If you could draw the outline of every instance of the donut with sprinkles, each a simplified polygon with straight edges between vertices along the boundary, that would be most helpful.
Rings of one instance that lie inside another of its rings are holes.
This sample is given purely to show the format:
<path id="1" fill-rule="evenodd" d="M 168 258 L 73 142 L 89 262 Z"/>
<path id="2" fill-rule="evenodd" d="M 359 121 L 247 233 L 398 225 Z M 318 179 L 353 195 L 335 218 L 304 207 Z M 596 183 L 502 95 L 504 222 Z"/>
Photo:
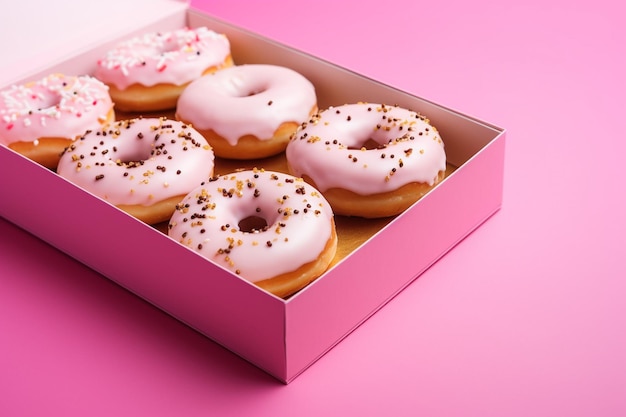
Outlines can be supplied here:
<path id="1" fill-rule="evenodd" d="M 332 209 L 323 196 L 315 189 L 301 179 L 287 174 L 259 169 L 253 169 L 218 176 L 192 190 L 179 204 L 169 223 L 168 235 L 213 262 L 278 297 L 287 297 L 301 289 L 324 273 L 334 259 L 337 247 L 337 237 Z"/>
<path id="2" fill-rule="evenodd" d="M 369 218 L 377 218 L 397 215 L 413 204 L 444 178 L 446 169 L 446 155 L 441 135 L 426 117 L 414 111 L 396 106 L 370 103 L 355 103 L 325 109 L 302 124 L 287 146 L 286 155 L 289 171 L 294 175 L 303 177 L 325 195 L 336 214 Z"/>
<path id="3" fill-rule="evenodd" d="M 205 27 L 185 28 L 169 31 L 148 33 L 125 40 L 106 52 L 98 61 L 94 75 L 110 87 L 110 93 L 119 110 L 131 112 L 140 112 L 164 110 L 174 108 L 179 95 L 190 82 L 204 75 L 233 65 L 229 41 L 224 34 L 217 33 Z"/>
<path id="4" fill-rule="evenodd" d="M 213 175 L 214 157 L 211 147 L 201 135 L 190 126 L 164 118 L 135 118 L 116 122 L 87 132 L 68 147 L 60 159 L 57 172 L 62 177 L 123 210 L 142 221 L 151 224 L 167 221 L 174 211 L 177 203 L 192 189 Z"/>
<path id="5" fill-rule="evenodd" d="M 115 116 L 113 104 L 106 85 L 91 76 L 74 76 L 62 74 L 51 74 L 41 79 L 23 84 L 16 84 L 0 91 L 0 143 L 36 162 L 50 169 L 56 169 L 62 151 L 77 137 L 81 135 L 87 130 L 99 127 L 114 120 Z"/>

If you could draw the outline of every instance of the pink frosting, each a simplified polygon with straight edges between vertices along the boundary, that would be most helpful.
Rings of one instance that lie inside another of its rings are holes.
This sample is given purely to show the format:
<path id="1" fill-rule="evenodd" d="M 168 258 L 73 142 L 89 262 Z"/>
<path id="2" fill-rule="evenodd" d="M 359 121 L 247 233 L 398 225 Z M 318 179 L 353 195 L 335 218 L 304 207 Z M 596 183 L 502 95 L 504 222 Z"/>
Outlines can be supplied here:
<path id="1" fill-rule="evenodd" d="M 214 262 L 252 282 L 256 282 L 295 270 L 303 264 L 315 260 L 324 249 L 332 233 L 331 221 L 333 214 L 329 205 L 320 193 L 302 180 L 283 173 L 259 170 L 251 170 L 221 176 L 193 190 L 182 202 L 170 221 L 169 236 Z M 268 225 L 261 230 L 251 231 L 241 231 L 238 223 L 251 216 L 262 217 Z"/>
<path id="2" fill-rule="evenodd" d="M 107 116 L 113 106 L 107 86 L 94 78 L 87 76 L 67 76 L 60 74 L 52 74 L 40 80 L 24 85 L 14 85 L 0 92 L 0 143 L 6 145 L 16 142 L 34 142 L 43 137 L 56 137 L 72 139 L 91 128 L 96 128 L 107 120 Z"/>
<path id="3" fill-rule="evenodd" d="M 183 92 L 177 103 L 177 117 L 191 123 L 200 130 L 213 130 L 235 147 L 240 136 L 253 135 L 262 140 L 270 140 L 280 125 L 286 122 L 300 123 L 308 119 L 310 112 L 316 104 L 316 94 L 313 84 L 300 74 L 288 68 L 270 65 L 251 64 L 231 67 L 203 77 L 191 83 Z"/>
<path id="4" fill-rule="evenodd" d="M 81 187 L 113 204 L 138 205 L 148 206 L 165 199 L 185 194 L 213 175 L 214 156 L 211 148 L 203 137 L 192 128 L 181 123 L 163 118 L 157 119 L 140 118 L 121 121 L 88 132 L 71 145 L 62 156 L 57 169 L 58 174 Z"/>
<path id="5" fill-rule="evenodd" d="M 160 83 L 182 85 L 202 76 L 203 72 L 208 68 L 221 65 L 230 54 L 230 44 L 225 35 L 216 33 L 204 27 L 193 29 L 185 28 L 168 32 L 149 33 L 131 39 L 119 44 L 98 61 L 95 76 L 107 84 L 113 85 L 122 90 L 133 84 L 138 84 L 149 87 Z"/>
<path id="6" fill-rule="evenodd" d="M 299 176 L 308 175 L 322 192 L 332 188 L 347 189 L 361 195 L 368 195 L 391 191 L 409 183 L 415 182 L 433 184 L 439 172 L 446 170 L 446 157 L 442 140 L 436 128 L 418 113 L 398 107 L 367 103 L 356 103 L 326 109 L 301 126 L 287 146 L 286 155 L 292 174 Z M 369 139 L 377 143 L 377 148 L 366 143 Z"/>

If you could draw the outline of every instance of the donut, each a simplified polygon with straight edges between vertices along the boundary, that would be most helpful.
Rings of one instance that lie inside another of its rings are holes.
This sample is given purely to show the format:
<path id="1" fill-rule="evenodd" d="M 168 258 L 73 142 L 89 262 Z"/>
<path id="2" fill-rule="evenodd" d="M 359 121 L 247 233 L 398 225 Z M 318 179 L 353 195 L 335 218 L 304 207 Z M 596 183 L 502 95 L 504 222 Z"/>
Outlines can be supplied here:
<path id="1" fill-rule="evenodd" d="M 129 112 L 148 112 L 175 108 L 177 98 L 189 82 L 205 74 L 233 65 L 229 41 L 225 35 L 216 33 L 204 27 L 194 29 L 186 28 L 165 32 L 157 32 L 149 33 L 126 40 L 110 50 L 98 61 L 94 75 L 110 87 L 110 92 L 117 109 Z"/>
<path id="2" fill-rule="evenodd" d="M 369 218 L 381 218 L 399 214 L 413 204 L 444 177 L 446 168 L 446 156 L 443 142 L 436 128 L 430 124 L 428 119 L 413 111 L 396 106 L 366 103 L 356 103 L 330 108 L 320 112 L 303 124 L 293 136 L 286 150 L 288 170 L 292 175 L 302 177 L 325 195 L 336 214 Z"/>
<path id="3" fill-rule="evenodd" d="M 16 84 L 0 91 L 0 143 L 36 162 L 48 168 L 55 169 L 63 150 L 78 136 L 90 129 L 114 120 L 115 116 L 112 101 L 106 86 L 95 78 L 88 76 L 70 76 L 62 74 L 51 74 L 41 79 L 23 84 Z"/>
<path id="4" fill-rule="evenodd" d="M 180 96 L 176 110 L 176 118 L 191 124 L 208 140 L 217 156 L 230 159 L 253 159 L 262 158 L 278 154 L 284 151 L 292 133 L 318 109 L 314 85 L 302 75 L 289 68 L 271 65 L 250 64 L 230 67 L 221 71 L 201 78 L 191 83 Z"/>
<path id="5" fill-rule="evenodd" d="M 337 242 L 333 213 L 328 203 L 320 193 L 301 179 L 287 174 L 259 169 L 253 169 L 219 176 L 204 183 L 189 193 L 179 204 L 168 225 L 168 235 L 203 256 L 244 279 L 277 296 L 284 298 L 298 291 L 320 276 L 328 267 L 336 254 Z"/>
<path id="6" fill-rule="evenodd" d="M 117 122 L 87 132 L 70 145 L 63 154 L 59 162 L 57 173 L 64 178 L 114 205 L 146 223 L 153 224 L 169 220 L 176 206 L 188 192 L 213 175 L 214 155 L 206 140 L 192 128 L 177 121 L 160 118 L 136 118 Z"/>

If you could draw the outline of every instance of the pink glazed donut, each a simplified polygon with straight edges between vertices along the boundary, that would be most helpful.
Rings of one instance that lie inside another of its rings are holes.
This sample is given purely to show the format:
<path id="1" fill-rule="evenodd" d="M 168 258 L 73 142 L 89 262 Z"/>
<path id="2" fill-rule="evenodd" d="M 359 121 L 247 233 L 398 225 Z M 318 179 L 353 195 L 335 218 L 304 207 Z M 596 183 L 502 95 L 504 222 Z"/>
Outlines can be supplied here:
<path id="1" fill-rule="evenodd" d="M 255 64 L 235 66 L 201 78 L 191 83 L 182 94 L 177 105 L 176 118 L 191 124 L 209 141 L 217 156 L 232 159 L 256 159 L 275 155 L 284 151 L 291 135 L 299 125 L 317 111 L 317 102 L 315 89 L 312 83 L 296 71 L 280 66 Z"/>
<path id="2" fill-rule="evenodd" d="M 355 103 L 326 109 L 305 122 L 293 137 L 286 150 L 289 172 L 306 180 L 323 193 L 337 214 L 370 218 L 386 217 L 398 214 L 413 204 L 444 177 L 446 169 L 446 156 L 442 140 L 437 130 L 426 118 L 415 112 L 395 106 L 381 104 Z"/>
<path id="3" fill-rule="evenodd" d="M 152 224 L 168 220 L 174 211 L 176 206 L 188 192 L 213 175 L 214 157 L 212 150 L 204 138 L 189 126 L 163 118 L 147 119 L 140 118 L 120 121 L 86 133 L 69 146 L 62 156 L 57 169 L 58 174 L 77 185 L 147 223 Z"/>
<path id="4" fill-rule="evenodd" d="M 134 112 L 173 109 L 180 94 L 189 83 L 205 74 L 233 65 L 229 41 L 225 35 L 216 33 L 204 27 L 193 29 L 185 28 L 167 32 L 148 33 L 123 42 L 112 49 L 98 61 L 95 76 L 108 85 L 117 109 Z"/>
<path id="5" fill-rule="evenodd" d="M 68 76 L 61 74 L 52 74 L 39 80 L 21 85 L 14 85 L 5 89 L 0 92 L 0 143 L 50 169 L 56 169 L 62 151 L 78 136 L 82 134 L 88 129 L 97 128 L 106 123 L 113 121 L 115 117 L 113 106 L 107 87 L 97 79 L 87 76 Z"/>
<path id="6" fill-rule="evenodd" d="M 301 179 L 282 173 L 255 169 L 220 176 L 212 179 L 190 192 L 178 206 L 170 221 L 168 235 L 210 260 L 279 297 L 286 297 L 299 290 L 321 275 L 328 267 L 334 258 L 337 247 L 337 238 L 332 211 L 328 203 L 320 193 Z"/>

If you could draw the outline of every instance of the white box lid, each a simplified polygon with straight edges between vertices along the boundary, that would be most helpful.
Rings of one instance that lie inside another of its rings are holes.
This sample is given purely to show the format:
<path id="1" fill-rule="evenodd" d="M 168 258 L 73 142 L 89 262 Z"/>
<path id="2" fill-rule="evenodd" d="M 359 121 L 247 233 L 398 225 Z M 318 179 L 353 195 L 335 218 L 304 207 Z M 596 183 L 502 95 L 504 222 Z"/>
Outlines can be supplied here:
<path id="1" fill-rule="evenodd" d="M 33 1 L 12 1 L 10 7 L 5 7 L 0 15 L 0 36 L 3 40 L 0 45 L 0 86 L 10 84 L 22 77 L 25 71 L 30 72 L 42 68 L 59 59 L 77 52 L 105 39 L 113 38 L 116 34 L 126 32 L 144 23 L 158 20 L 188 6 L 188 0 L 109 0 L 96 4 L 81 0 L 63 0 L 59 1 L 35 0 Z M 82 17 L 92 15 L 92 20 Z"/>

